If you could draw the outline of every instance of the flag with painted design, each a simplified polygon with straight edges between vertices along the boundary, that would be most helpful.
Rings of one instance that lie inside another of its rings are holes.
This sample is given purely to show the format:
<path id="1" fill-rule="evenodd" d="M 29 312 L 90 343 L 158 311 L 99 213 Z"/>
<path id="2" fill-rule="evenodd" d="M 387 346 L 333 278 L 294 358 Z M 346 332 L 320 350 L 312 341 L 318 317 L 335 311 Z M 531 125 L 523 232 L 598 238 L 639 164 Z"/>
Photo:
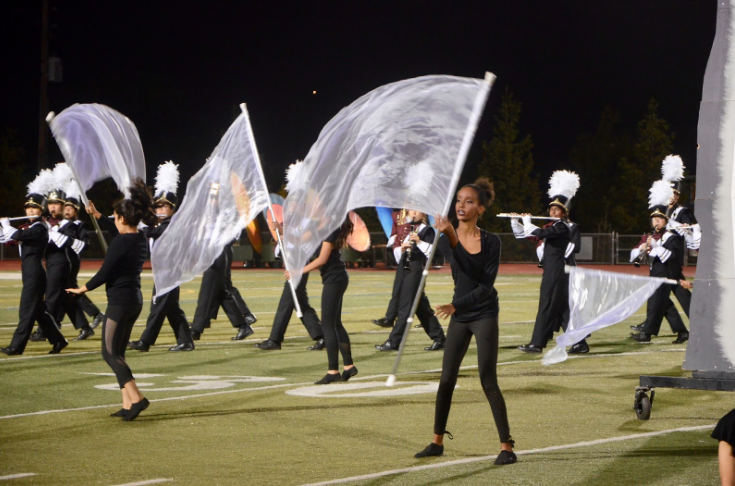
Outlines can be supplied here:
<path id="1" fill-rule="evenodd" d="M 243 112 L 231 125 L 203 167 L 189 180 L 184 198 L 163 235 L 154 243 L 151 254 L 151 261 L 156 289 L 156 297 L 164 294 L 190 280 L 210 267 L 228 244 L 238 237 L 242 231 L 268 204 L 268 192 L 260 172 L 259 161 L 247 113 Z"/>
<path id="2" fill-rule="evenodd" d="M 363 96 L 341 111 L 325 126 L 304 160 L 291 166 L 287 174 L 289 194 L 284 204 L 284 233 L 285 257 L 294 285 L 300 281 L 301 270 L 314 252 L 331 233 L 341 226 L 350 210 L 362 207 L 380 206 L 416 209 L 430 215 L 447 213 L 494 76 L 488 73 L 485 79 L 433 75 L 405 80 L 380 87 Z"/>

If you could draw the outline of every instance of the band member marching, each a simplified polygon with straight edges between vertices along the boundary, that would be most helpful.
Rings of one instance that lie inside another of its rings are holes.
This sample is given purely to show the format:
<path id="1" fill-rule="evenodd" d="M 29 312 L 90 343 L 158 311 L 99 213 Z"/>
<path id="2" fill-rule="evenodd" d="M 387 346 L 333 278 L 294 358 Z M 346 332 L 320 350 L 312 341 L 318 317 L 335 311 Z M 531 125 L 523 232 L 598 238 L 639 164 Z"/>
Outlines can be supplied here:
<path id="1" fill-rule="evenodd" d="M 394 295 L 397 295 L 397 319 L 386 343 L 374 346 L 380 351 L 397 351 L 400 345 L 414 300 L 419 287 L 423 270 L 434 240 L 435 230 L 426 224 L 426 216 L 418 210 L 408 210 L 404 223 L 398 227 L 397 236 L 397 245 L 394 250 L 398 264 L 394 285 Z M 445 336 L 442 328 L 433 311 L 426 295 L 422 292 L 416 312 L 422 326 L 429 337 L 433 340 L 433 344 L 424 350 L 431 351 L 443 349 L 445 344 Z"/>
<path id="2" fill-rule="evenodd" d="M 386 247 L 393 250 L 397 268 L 400 267 L 400 257 L 402 253 L 400 249 L 401 243 L 406 234 L 399 238 L 398 233 L 398 228 L 405 223 L 405 219 L 407 211 L 406 209 L 394 209 L 391 214 L 392 222 L 391 232 Z M 393 327 L 395 321 L 397 317 L 398 304 L 400 289 L 397 278 L 398 274 L 396 274 L 393 287 L 390 301 L 384 317 L 377 319 L 372 319 L 371 322 L 376 325 L 388 328 Z"/>
<path id="3" fill-rule="evenodd" d="M 146 327 L 139 340 L 130 342 L 129 348 L 143 352 L 147 352 L 155 343 L 163 325 L 163 321 L 167 319 L 177 339 L 177 345 L 169 348 L 169 351 L 190 351 L 195 349 L 189 324 L 179 302 L 180 294 L 180 287 L 176 288 L 152 301 Z M 179 179 L 178 166 L 170 161 L 159 165 L 156 179 L 154 199 L 154 207 L 157 215 L 160 219 L 157 226 L 147 228 L 145 233 L 152 246 L 168 227 L 178 202 L 177 193 Z M 152 294 L 156 295 L 155 285 Z"/>
<path id="4" fill-rule="evenodd" d="M 522 215 L 522 224 L 515 218 L 511 220 L 511 226 L 517 239 L 527 238 L 542 240 L 542 245 L 536 250 L 543 265 L 543 275 L 540 290 L 539 306 L 530 343 L 521 346 L 517 349 L 527 353 L 541 353 L 556 330 L 566 329 L 569 317 L 568 287 L 569 279 L 564 270 L 565 265 L 576 266 L 575 253 L 580 252 L 581 238 L 579 226 L 569 220 L 570 201 L 579 189 L 579 177 L 575 172 L 563 171 L 554 171 L 549 182 L 550 186 L 548 193 L 551 199 L 549 206 L 549 217 L 558 219 L 541 228 L 531 224 L 531 215 Z M 584 339 L 568 350 L 570 354 L 588 353 L 589 347 Z"/>
<path id="5" fill-rule="evenodd" d="M 637 333 L 631 333 L 631 338 L 638 342 L 647 343 L 651 341 L 651 337 L 658 334 L 661 324 L 670 302 L 670 294 L 678 286 L 691 288 L 691 283 L 679 278 L 681 271 L 682 254 L 685 250 L 684 238 L 674 231 L 667 228 L 668 218 L 666 214 L 666 206 L 673 196 L 673 190 L 670 183 L 664 180 L 653 183 L 649 200 L 651 210 L 650 219 L 653 230 L 652 234 L 645 243 L 631 252 L 631 261 L 638 259 L 641 253 L 646 254 L 649 262 L 649 276 L 678 280 L 680 285 L 662 284 L 649 299 L 647 305 L 646 319 L 641 330 Z M 679 334 L 686 332 L 688 338 L 688 333 L 680 316 L 676 312 L 671 322 L 672 328 L 680 329 Z"/>
<path id="6" fill-rule="evenodd" d="M 26 216 L 32 217 L 29 223 L 23 225 L 18 229 L 14 228 L 8 218 L 0 219 L 4 241 L 13 241 L 18 242 L 21 263 L 23 288 L 21 294 L 19 309 L 19 322 L 9 346 L 0 349 L 6 355 L 19 355 L 23 353 L 30 337 L 34 322 L 37 321 L 43 333 L 52 345 L 52 349 L 48 354 L 57 354 L 69 344 L 59 330 L 55 321 L 44 304 L 43 300 L 46 289 L 46 274 L 42 262 L 49 239 L 48 225 L 42 218 L 45 207 L 45 195 L 53 183 L 53 175 L 50 170 L 44 170 L 28 187 L 28 196 L 24 205 Z"/>

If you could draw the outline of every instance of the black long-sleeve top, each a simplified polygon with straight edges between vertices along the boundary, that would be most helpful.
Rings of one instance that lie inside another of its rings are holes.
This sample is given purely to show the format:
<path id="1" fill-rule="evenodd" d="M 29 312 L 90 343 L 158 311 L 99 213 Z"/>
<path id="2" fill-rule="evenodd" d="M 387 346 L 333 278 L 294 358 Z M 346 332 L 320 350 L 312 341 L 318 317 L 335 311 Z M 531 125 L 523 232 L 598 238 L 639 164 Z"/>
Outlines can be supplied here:
<path id="1" fill-rule="evenodd" d="M 481 230 L 481 251 L 476 254 L 469 254 L 459 241 L 455 248 L 451 248 L 448 238 L 444 237 L 439 239 L 438 248 L 450 263 L 455 286 L 452 304 L 455 308 L 455 319 L 461 322 L 470 322 L 485 318 L 497 318 L 499 310 L 498 295 L 494 285 L 500 263 L 501 241 L 497 235 Z"/>
<path id="2" fill-rule="evenodd" d="M 672 231 L 666 231 L 661 237 L 662 246 L 664 250 L 659 256 L 649 258 L 650 265 L 649 272 L 649 276 L 678 280 L 680 274 L 682 269 L 682 263 L 686 246 L 683 237 Z"/>
<path id="3" fill-rule="evenodd" d="M 569 223 L 559 220 L 554 222 L 549 226 L 544 226 L 533 231 L 532 235 L 537 238 L 544 241 L 544 254 L 543 259 L 545 271 L 547 267 L 555 265 L 563 269 L 564 265 L 576 265 L 574 253 L 578 253 L 581 245 L 581 235 L 578 226 L 573 223 Z M 574 244 L 574 250 L 570 253 L 568 257 L 565 255 L 570 243 Z"/>
<path id="4" fill-rule="evenodd" d="M 101 268 L 97 273 L 86 285 L 88 290 L 92 290 L 105 283 L 107 295 L 108 304 L 123 305 L 142 304 L 140 274 L 147 255 L 147 239 L 143 232 L 119 234 L 111 221 L 104 217 L 99 219 L 101 226 L 116 235 L 111 242 Z M 107 223 L 113 226 L 113 233 Z"/>
<path id="5" fill-rule="evenodd" d="M 17 229 L 9 238 L 19 242 L 19 246 L 22 265 L 22 269 L 24 277 L 27 270 L 35 269 L 39 269 L 43 271 L 42 260 L 46 251 L 48 240 L 48 224 L 42 221 L 38 221 L 28 226 Z"/>

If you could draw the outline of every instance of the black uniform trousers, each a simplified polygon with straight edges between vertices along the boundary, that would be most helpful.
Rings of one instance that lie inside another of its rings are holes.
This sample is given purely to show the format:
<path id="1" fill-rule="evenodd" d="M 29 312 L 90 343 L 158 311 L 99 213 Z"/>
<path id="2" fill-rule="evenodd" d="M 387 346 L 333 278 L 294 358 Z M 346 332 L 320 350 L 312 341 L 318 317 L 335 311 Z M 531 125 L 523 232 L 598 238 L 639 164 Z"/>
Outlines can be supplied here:
<path id="1" fill-rule="evenodd" d="M 398 275 L 401 270 L 401 264 L 399 260 L 396 275 L 394 281 L 391 298 L 385 315 L 386 320 L 393 324 L 397 318 L 398 314 L 398 304 L 400 297 L 401 282 L 399 280 L 399 275 Z"/>
<path id="2" fill-rule="evenodd" d="M 420 284 L 424 264 L 420 261 L 409 262 L 410 269 L 406 270 L 401 262 L 398 268 L 394 285 L 394 289 L 398 285 L 399 290 L 397 302 L 397 317 L 389 338 L 391 346 L 396 349 L 399 347 L 406 328 L 411 308 Z M 434 341 L 444 341 L 445 337 L 444 332 L 432 309 L 428 299 L 423 290 L 416 313 L 426 334 Z"/>
<path id="3" fill-rule="evenodd" d="M 34 321 L 38 322 L 45 336 L 51 344 L 66 341 L 58 329 L 52 315 L 48 312 L 43 300 L 47 285 L 46 274 L 40 262 L 32 265 L 23 264 L 22 270 L 23 285 L 19 308 L 19 322 L 9 347 L 22 353 L 25 349 L 33 328 Z"/>
<path id="4" fill-rule="evenodd" d="M 238 291 L 232 284 L 230 267 L 232 248 L 228 246 L 211 267 L 204 272 L 193 323 L 191 329 L 201 334 L 209 325 L 211 319 L 216 318 L 217 312 L 220 306 L 224 309 L 233 327 L 238 328 L 246 325 L 245 316 L 251 313 Z"/>
<path id="5" fill-rule="evenodd" d="M 86 306 L 85 301 L 92 305 L 98 312 L 90 315 L 94 317 L 99 311 L 85 294 L 78 295 L 74 295 L 64 292 L 62 296 L 62 307 L 54 317 L 60 323 L 65 313 L 68 316 L 75 328 L 78 330 L 89 326 L 89 322 L 85 314 L 84 306 Z M 71 260 L 71 270 L 68 276 L 67 281 L 66 288 L 79 288 L 77 278 L 80 267 L 80 262 L 78 258 Z"/>
<path id="6" fill-rule="evenodd" d="M 65 291 L 69 282 L 69 276 L 71 272 L 71 263 L 66 259 L 55 258 L 53 262 L 47 261 L 46 274 L 47 272 L 47 280 L 45 294 L 46 307 L 51 316 L 55 317 L 64 311 Z"/>
<path id="7" fill-rule="evenodd" d="M 679 312 L 672 300 L 669 297 L 667 304 L 665 315 L 665 317 L 674 333 L 682 332 L 687 330 L 681 319 Z M 690 306 L 692 294 L 689 290 L 684 288 L 679 285 L 676 285 L 673 290 L 674 295 L 679 302 L 686 316 L 689 317 Z M 684 280 L 685 276 L 681 272 L 677 277 L 678 280 Z"/>
<path id="8" fill-rule="evenodd" d="M 678 312 L 672 313 L 668 312 L 671 292 L 679 285 L 662 284 L 647 301 L 647 316 L 642 331 L 647 334 L 658 335 L 664 316 L 667 316 L 673 332 L 677 333 L 688 331 Z"/>
<path id="9" fill-rule="evenodd" d="M 152 301 L 149 315 L 147 319 L 146 327 L 141 336 L 140 341 L 150 346 L 154 345 L 161 330 L 164 320 L 167 319 L 177 339 L 177 344 L 192 343 L 191 331 L 184 312 L 181 308 L 179 303 L 180 295 L 180 287 L 176 288 Z M 157 293 L 154 285 L 153 296 Z"/>
<path id="10" fill-rule="evenodd" d="M 302 323 L 313 340 L 318 340 L 324 338 L 320 320 L 315 310 L 310 305 L 306 289 L 309 273 L 305 273 L 295 290 L 296 296 L 303 315 L 301 319 Z M 290 320 L 295 308 L 294 302 L 289 283 L 286 282 L 277 308 L 269 340 L 278 343 L 282 343 Z"/>
<path id="11" fill-rule="evenodd" d="M 563 265 L 545 265 L 540 290 L 540 300 L 532 337 L 530 344 L 544 348 L 553 336 L 554 331 L 560 328 L 566 330 L 569 317 L 568 290 L 569 276 L 564 272 Z"/>

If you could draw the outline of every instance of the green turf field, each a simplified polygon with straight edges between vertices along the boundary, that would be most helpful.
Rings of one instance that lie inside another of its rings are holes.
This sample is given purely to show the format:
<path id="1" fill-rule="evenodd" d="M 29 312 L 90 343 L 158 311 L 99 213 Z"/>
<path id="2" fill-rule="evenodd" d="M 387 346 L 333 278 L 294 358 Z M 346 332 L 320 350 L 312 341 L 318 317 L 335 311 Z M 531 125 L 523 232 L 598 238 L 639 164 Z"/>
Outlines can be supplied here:
<path id="1" fill-rule="evenodd" d="M 36 474 L 2 481 L 9 485 L 105 485 L 169 483 L 173 485 L 232 484 L 275 485 L 333 484 L 378 485 L 428 484 L 613 485 L 641 483 L 665 486 L 719 484 L 715 441 L 709 438 L 713 424 L 734 406 L 729 393 L 659 389 L 650 421 L 638 421 L 632 409 L 633 393 L 640 374 L 684 375 L 681 369 L 685 346 L 670 344 L 674 336 L 663 335 L 647 346 L 632 342 L 627 325 L 642 321 L 642 315 L 593 335 L 590 354 L 552 367 L 541 367 L 539 359 L 514 349 L 529 340 L 537 304 L 540 276 L 500 276 L 496 284 L 501 298 L 499 374 L 520 463 L 502 468 L 492 465 L 492 456 L 499 451 L 497 433 L 477 375 L 474 346 L 465 359 L 448 424 L 455 440 L 446 440 L 444 457 L 418 460 L 412 456 L 430 442 L 441 352 L 422 351 L 430 342 L 421 329 L 411 332 L 395 389 L 383 386 L 396 354 L 377 352 L 373 346 L 384 341 L 388 333 L 368 322 L 383 315 L 390 295 L 393 272 L 352 272 L 344 304 L 344 324 L 350 333 L 358 376 L 345 385 L 312 386 L 326 371 L 326 353 L 305 350 L 312 343 L 294 315 L 282 351 L 260 351 L 252 345 L 267 338 L 283 284 L 280 271 L 249 270 L 233 272 L 233 280 L 258 318 L 253 337 L 237 343 L 229 339 L 235 334 L 223 312 L 190 353 L 169 353 L 166 349 L 176 341 L 166 323 L 156 347 L 146 353 L 128 351 L 128 361 L 151 406 L 130 424 L 107 416 L 121 407 L 116 382 L 99 354 L 101 332 L 85 342 L 73 342 L 58 356 L 47 356 L 48 343 L 30 343 L 23 357 L 0 357 L 0 480 L 12 475 Z M 0 344 L 6 347 L 14 330 L 21 282 L 19 273 L 0 273 Z M 427 291 L 432 304 L 449 303 L 452 287 L 450 274 L 430 275 Z M 199 279 L 182 287 L 182 305 L 189 318 L 193 317 Z M 308 282 L 312 303 L 319 312 L 321 285 L 317 274 Z M 132 337 L 138 339 L 147 316 L 147 304 Z M 104 291 L 94 291 L 89 297 L 104 309 Z M 69 340 L 77 334 L 67 320 L 62 329 Z M 152 278 L 144 277 L 144 294 L 150 297 Z M 396 395 L 375 395 L 386 390 Z M 671 332 L 664 322 L 662 334 Z"/>

